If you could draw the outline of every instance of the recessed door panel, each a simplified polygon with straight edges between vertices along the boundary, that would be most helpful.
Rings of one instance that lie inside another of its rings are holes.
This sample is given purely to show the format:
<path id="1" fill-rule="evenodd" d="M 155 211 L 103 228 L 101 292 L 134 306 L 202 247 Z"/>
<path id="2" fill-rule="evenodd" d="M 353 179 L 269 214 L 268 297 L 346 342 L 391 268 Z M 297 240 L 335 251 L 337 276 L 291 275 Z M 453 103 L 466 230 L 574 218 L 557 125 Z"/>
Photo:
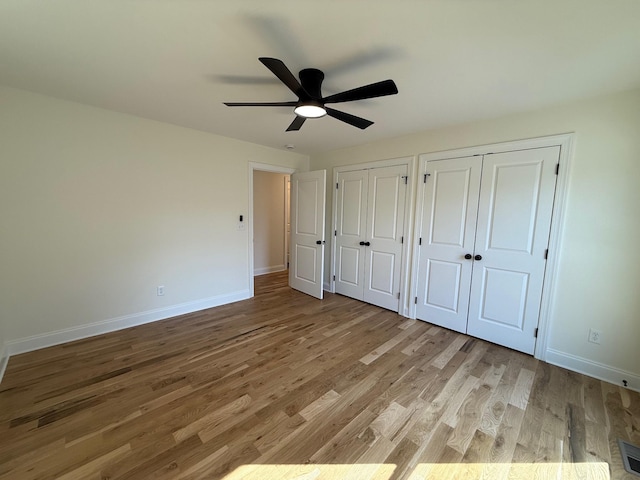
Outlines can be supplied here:
<path id="1" fill-rule="evenodd" d="M 525 308 L 527 301 L 529 274 L 525 272 L 518 272 L 485 267 L 482 271 L 483 279 L 482 278 L 481 294 L 480 317 L 484 322 L 491 322 L 500 327 L 510 327 L 521 333 L 523 329 Z"/>
<path id="2" fill-rule="evenodd" d="M 449 262 L 432 259 L 427 259 L 427 273 L 428 281 L 424 284 L 431 286 L 423 294 L 425 299 L 425 303 L 431 307 L 445 310 L 455 315 L 458 313 L 460 301 L 460 287 L 462 267 L 460 263 Z"/>
<path id="3" fill-rule="evenodd" d="M 443 171 L 435 170 L 432 181 L 434 186 L 431 208 L 432 225 L 430 229 L 429 244 L 439 244 L 463 248 L 464 247 L 468 211 L 469 189 L 471 178 L 471 168 L 467 166 L 462 168 Z"/>
<path id="4" fill-rule="evenodd" d="M 318 204 L 321 193 L 318 189 L 319 185 L 317 179 L 298 180 L 295 209 L 296 215 L 296 234 L 301 235 L 309 235 L 317 237 L 319 233 L 317 229 L 318 227 L 318 222 L 316 205 Z"/>
<path id="5" fill-rule="evenodd" d="M 360 259 L 360 249 L 346 246 L 343 245 L 338 248 L 340 248 L 338 257 L 339 259 L 337 275 L 337 280 L 338 282 L 347 284 L 356 288 L 360 283 L 360 279 L 358 277 L 359 266 L 361 262 Z"/>
<path id="6" fill-rule="evenodd" d="M 371 176 L 370 188 L 374 189 L 370 197 L 372 202 L 371 209 L 371 239 L 378 239 L 395 240 L 397 236 L 397 231 L 398 221 L 397 217 L 399 212 L 398 207 L 400 184 L 402 180 L 395 172 L 389 172 L 384 175 L 376 174 Z"/>
<path id="7" fill-rule="evenodd" d="M 394 280 L 393 275 L 394 271 L 395 255 L 392 253 L 372 251 L 371 256 L 372 273 L 370 279 L 369 289 L 379 294 L 390 295 L 394 295 Z"/>
<path id="8" fill-rule="evenodd" d="M 509 250 L 531 254 L 535 230 L 536 219 L 540 193 L 542 168 L 542 163 L 540 159 L 536 162 L 521 164 L 496 164 L 491 172 L 491 191 L 489 216 L 485 241 L 485 249 Z"/>
<path id="9" fill-rule="evenodd" d="M 314 247 L 299 244 L 295 246 L 297 261 L 295 265 L 294 272 L 295 279 L 310 283 L 315 282 L 317 275 L 316 261 L 317 255 L 317 249 Z"/>
<path id="10" fill-rule="evenodd" d="M 359 238 L 363 235 L 363 223 L 364 215 L 362 209 L 366 207 L 362 201 L 365 197 L 366 177 L 358 175 L 356 178 L 347 177 L 342 179 L 342 189 L 339 189 L 340 202 L 340 223 L 339 228 L 341 235 Z"/>
<path id="11" fill-rule="evenodd" d="M 481 156 L 464 158 L 422 162 L 421 168 L 427 173 L 426 182 L 420 192 L 418 213 L 420 217 L 419 231 L 420 241 L 418 264 L 418 284 L 416 314 L 418 318 L 460 332 L 466 332 L 468 307 L 473 260 L 464 258 L 466 254 L 473 255 L 482 160 Z"/>

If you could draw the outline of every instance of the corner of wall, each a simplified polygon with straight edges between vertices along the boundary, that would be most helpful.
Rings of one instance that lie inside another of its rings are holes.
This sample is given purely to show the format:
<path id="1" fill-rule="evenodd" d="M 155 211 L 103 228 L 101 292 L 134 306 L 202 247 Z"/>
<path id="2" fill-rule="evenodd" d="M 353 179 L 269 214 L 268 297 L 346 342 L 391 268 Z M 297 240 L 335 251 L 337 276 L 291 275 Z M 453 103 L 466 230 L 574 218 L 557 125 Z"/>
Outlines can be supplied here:
<path id="1" fill-rule="evenodd" d="M 284 271 L 288 268 L 283 264 L 279 265 L 268 266 L 266 267 L 254 268 L 254 276 L 257 276 L 267 274 Z"/>
<path id="2" fill-rule="evenodd" d="M 0 383 L 1 383 L 8 364 L 9 356 L 8 348 L 4 342 L 0 342 Z"/>
<path id="3" fill-rule="evenodd" d="M 166 319 L 251 298 L 249 290 L 242 290 L 226 294 L 171 306 L 142 312 L 92 323 L 9 341 L 5 348 L 7 359 L 11 355 L 15 355 L 94 336 Z"/>
<path id="4" fill-rule="evenodd" d="M 547 348 L 544 360 L 551 364 L 601 380 L 615 385 L 622 386 L 638 392 L 640 392 L 640 375 L 587 359 L 553 349 Z"/>

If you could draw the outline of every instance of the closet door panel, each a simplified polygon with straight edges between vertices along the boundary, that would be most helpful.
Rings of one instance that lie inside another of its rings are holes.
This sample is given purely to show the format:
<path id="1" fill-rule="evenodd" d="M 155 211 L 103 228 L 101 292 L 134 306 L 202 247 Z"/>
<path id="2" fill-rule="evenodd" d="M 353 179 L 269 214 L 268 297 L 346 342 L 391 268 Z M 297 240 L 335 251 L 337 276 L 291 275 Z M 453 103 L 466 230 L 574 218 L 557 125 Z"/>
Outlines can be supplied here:
<path id="1" fill-rule="evenodd" d="M 545 254 L 548 244 L 556 180 L 555 168 L 559 158 L 559 147 L 544 148 L 485 155 L 483 163 L 482 182 L 479 199 L 474 268 L 471 290 L 468 330 L 470 334 L 532 355 L 535 347 L 535 330 L 538 324 L 541 295 L 546 265 Z"/>
<path id="2" fill-rule="evenodd" d="M 336 273 L 335 292 L 363 301 L 365 261 L 365 247 L 359 243 L 364 242 L 365 238 L 367 217 L 366 213 L 367 205 L 368 174 L 367 170 L 350 171 L 338 173 L 337 206 L 336 258 Z"/>
<path id="3" fill-rule="evenodd" d="M 402 258 L 402 237 L 404 229 L 405 198 L 407 187 L 405 183 L 405 178 L 407 174 L 407 165 L 377 168 L 369 170 L 368 188 L 367 217 L 367 254 L 365 268 L 364 301 L 389 309 L 397 311 L 399 306 L 400 277 Z"/>
<path id="4" fill-rule="evenodd" d="M 426 183 L 421 191 L 422 216 L 419 226 L 421 244 L 419 248 L 417 305 L 416 312 L 417 318 L 460 332 L 466 332 L 469 294 L 473 264 L 473 260 L 464 258 L 466 254 L 473 254 L 482 162 L 482 157 L 466 157 L 462 158 L 425 162 L 424 168 L 428 174 Z"/>

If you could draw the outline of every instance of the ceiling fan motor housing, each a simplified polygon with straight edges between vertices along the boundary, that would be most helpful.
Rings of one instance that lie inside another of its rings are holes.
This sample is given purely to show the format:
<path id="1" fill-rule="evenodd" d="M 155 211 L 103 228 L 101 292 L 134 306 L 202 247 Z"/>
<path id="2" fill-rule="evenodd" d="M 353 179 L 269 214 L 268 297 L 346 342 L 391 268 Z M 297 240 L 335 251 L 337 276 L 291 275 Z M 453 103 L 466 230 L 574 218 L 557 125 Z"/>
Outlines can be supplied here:
<path id="1" fill-rule="evenodd" d="M 325 76 L 323 72 L 317 69 L 311 68 L 300 70 L 299 76 L 303 89 L 308 93 L 311 99 L 318 100 L 322 99 L 321 86 Z M 301 100 L 304 100 L 304 92 L 301 96 L 302 96 Z"/>

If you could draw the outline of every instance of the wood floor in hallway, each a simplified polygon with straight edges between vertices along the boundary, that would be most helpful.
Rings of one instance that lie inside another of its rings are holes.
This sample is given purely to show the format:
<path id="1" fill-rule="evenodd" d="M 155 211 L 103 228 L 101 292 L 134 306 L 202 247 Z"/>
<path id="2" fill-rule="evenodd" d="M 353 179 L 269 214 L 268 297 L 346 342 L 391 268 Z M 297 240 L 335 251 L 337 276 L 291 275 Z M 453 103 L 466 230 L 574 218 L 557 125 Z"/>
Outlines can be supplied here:
<path id="1" fill-rule="evenodd" d="M 0 479 L 298 479 L 427 479 L 638 478 L 624 472 L 616 440 L 621 438 L 640 445 L 640 394 L 541 362 L 526 355 L 331 293 L 322 302 L 288 288 L 284 272 L 256 277 L 256 297 L 240 302 L 12 357 L 0 387 Z"/>

